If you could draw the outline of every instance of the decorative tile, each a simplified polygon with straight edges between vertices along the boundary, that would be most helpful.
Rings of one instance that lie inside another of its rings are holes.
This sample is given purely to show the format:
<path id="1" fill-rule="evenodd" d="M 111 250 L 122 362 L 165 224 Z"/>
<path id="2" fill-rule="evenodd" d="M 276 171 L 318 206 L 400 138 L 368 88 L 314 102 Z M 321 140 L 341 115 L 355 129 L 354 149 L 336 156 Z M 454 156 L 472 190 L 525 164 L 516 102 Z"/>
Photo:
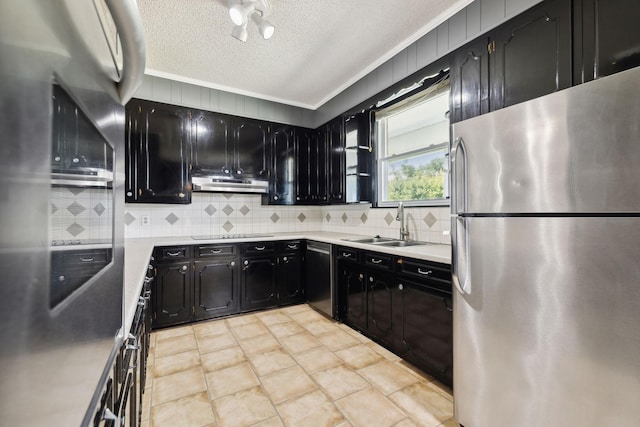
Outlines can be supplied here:
<path id="1" fill-rule="evenodd" d="M 165 220 L 170 224 L 173 225 L 179 220 L 179 216 L 178 218 L 172 211 L 166 218 L 165 216 Z"/>
<path id="2" fill-rule="evenodd" d="M 437 218 L 430 212 L 425 216 L 424 221 L 430 229 L 437 221 Z"/>
<path id="3" fill-rule="evenodd" d="M 346 223 L 348 219 L 348 217 L 346 213 L 343 213 L 341 217 L 341 218 L 344 224 L 345 223 Z"/>
<path id="4" fill-rule="evenodd" d="M 228 221 L 223 225 L 223 229 L 228 232 L 229 232 L 234 228 L 233 224 Z"/>
<path id="5" fill-rule="evenodd" d="M 250 212 L 250 209 L 245 205 L 243 205 L 239 210 L 242 215 L 245 216 Z"/>
<path id="6" fill-rule="evenodd" d="M 131 214 L 128 212 L 125 214 L 124 221 L 127 226 L 131 225 L 135 220 L 136 222 L 136 217 Z"/>
<path id="7" fill-rule="evenodd" d="M 303 213 L 300 213 L 297 217 L 297 218 L 301 223 L 305 221 L 306 217 Z"/>
<path id="8" fill-rule="evenodd" d="M 384 218 L 385 221 L 389 226 L 395 219 L 396 218 L 389 213 L 387 213 Z"/>
<path id="9" fill-rule="evenodd" d="M 70 192 L 74 195 L 76 195 L 76 196 L 84 192 L 85 190 L 84 188 L 78 187 L 69 187 L 68 190 Z"/>
<path id="10" fill-rule="evenodd" d="M 95 213 L 99 216 L 101 216 L 104 212 L 106 209 L 103 204 L 99 202 L 99 203 L 95 205 L 93 209 Z"/>
<path id="11" fill-rule="evenodd" d="M 228 204 L 222 209 L 224 213 L 228 216 L 235 210 Z"/>
<path id="12" fill-rule="evenodd" d="M 229 200 L 233 197 L 233 193 L 223 193 L 224 198 L 228 200 Z"/>
<path id="13" fill-rule="evenodd" d="M 54 214 L 58 209 L 58 208 L 55 204 L 51 203 L 51 214 Z"/>
<path id="14" fill-rule="evenodd" d="M 69 226 L 66 230 L 73 236 L 75 237 L 82 233 L 84 230 L 85 232 L 85 227 L 75 222 Z"/>
<path id="15" fill-rule="evenodd" d="M 368 218 L 369 217 L 365 214 L 367 213 L 363 213 L 360 218 L 362 223 L 365 224 L 367 222 Z"/>
<path id="16" fill-rule="evenodd" d="M 331 213 L 327 213 L 325 217 L 327 222 L 330 222 L 331 218 L 332 218 L 330 214 Z"/>
<path id="17" fill-rule="evenodd" d="M 209 204 L 204 210 L 209 216 L 213 216 L 213 214 L 218 210 L 211 204 Z"/>
<path id="18" fill-rule="evenodd" d="M 72 215 L 76 216 L 86 210 L 86 208 L 75 201 L 67 207 L 67 209 Z"/>
<path id="19" fill-rule="evenodd" d="M 275 223 L 279 221 L 280 217 L 280 216 L 275 213 L 273 213 L 270 218 L 273 223 Z"/>

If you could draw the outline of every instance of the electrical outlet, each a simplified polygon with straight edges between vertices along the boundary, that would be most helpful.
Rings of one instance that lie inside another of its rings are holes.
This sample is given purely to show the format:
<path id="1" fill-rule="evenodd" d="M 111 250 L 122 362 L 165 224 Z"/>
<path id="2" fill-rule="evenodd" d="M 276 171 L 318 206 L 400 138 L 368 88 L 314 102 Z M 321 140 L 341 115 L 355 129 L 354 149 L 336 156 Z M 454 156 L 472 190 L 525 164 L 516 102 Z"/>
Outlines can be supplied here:
<path id="1" fill-rule="evenodd" d="M 142 215 L 144 216 L 141 216 L 141 223 L 144 227 L 145 226 L 151 225 L 150 216 L 146 215 Z"/>

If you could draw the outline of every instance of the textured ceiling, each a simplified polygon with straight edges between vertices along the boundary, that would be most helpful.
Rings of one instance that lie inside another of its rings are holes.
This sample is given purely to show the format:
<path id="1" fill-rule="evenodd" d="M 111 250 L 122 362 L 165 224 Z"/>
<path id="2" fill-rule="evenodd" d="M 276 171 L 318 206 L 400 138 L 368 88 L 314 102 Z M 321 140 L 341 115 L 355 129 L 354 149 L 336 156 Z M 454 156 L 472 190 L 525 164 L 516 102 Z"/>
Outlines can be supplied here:
<path id="1" fill-rule="evenodd" d="M 315 109 L 432 29 L 470 2 L 470 0 L 271 0 L 271 13 L 268 18 L 276 28 L 273 38 L 266 40 L 262 39 L 255 24 L 250 22 L 247 29 L 249 34 L 247 42 L 243 43 L 230 36 L 233 26 L 228 14 L 227 0 L 138 0 L 147 42 L 147 74 L 164 77 L 296 106 Z"/>

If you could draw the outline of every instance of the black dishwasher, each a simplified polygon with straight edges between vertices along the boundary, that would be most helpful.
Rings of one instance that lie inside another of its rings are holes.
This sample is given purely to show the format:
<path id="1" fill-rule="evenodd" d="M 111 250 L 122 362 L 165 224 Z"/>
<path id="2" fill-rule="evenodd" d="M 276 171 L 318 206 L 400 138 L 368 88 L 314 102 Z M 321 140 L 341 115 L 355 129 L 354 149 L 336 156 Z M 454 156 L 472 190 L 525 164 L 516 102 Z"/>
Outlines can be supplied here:
<path id="1" fill-rule="evenodd" d="M 331 245 L 326 243 L 311 241 L 307 241 L 306 256 L 306 288 L 307 302 L 313 307 L 331 317 L 334 317 L 333 290 L 333 286 L 332 282 L 333 274 L 331 250 Z"/>

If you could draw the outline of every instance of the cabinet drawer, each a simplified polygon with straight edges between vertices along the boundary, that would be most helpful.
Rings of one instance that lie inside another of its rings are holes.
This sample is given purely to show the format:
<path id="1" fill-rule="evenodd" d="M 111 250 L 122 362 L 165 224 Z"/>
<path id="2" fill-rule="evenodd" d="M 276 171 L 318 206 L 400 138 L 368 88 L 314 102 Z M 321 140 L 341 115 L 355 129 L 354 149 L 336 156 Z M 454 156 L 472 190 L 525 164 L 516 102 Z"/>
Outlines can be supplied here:
<path id="1" fill-rule="evenodd" d="M 337 250 L 337 258 L 341 260 L 345 260 L 354 262 L 358 262 L 358 251 L 355 249 L 347 247 L 338 247 Z"/>
<path id="2" fill-rule="evenodd" d="M 64 255 L 64 263 L 67 268 L 77 268 L 81 269 L 84 266 L 91 268 L 105 265 L 111 261 L 111 249 L 94 249 L 96 250 L 91 250 L 79 252 L 71 252 Z"/>
<path id="3" fill-rule="evenodd" d="M 303 246 L 300 240 L 290 240 L 292 241 L 287 241 L 279 242 L 281 252 L 282 251 L 297 251 L 303 248 Z"/>
<path id="4" fill-rule="evenodd" d="M 257 242 L 253 243 L 246 243 L 241 245 L 241 250 L 243 254 L 251 255 L 269 253 L 274 252 L 275 248 L 275 242 Z"/>
<path id="5" fill-rule="evenodd" d="M 162 261 L 177 260 L 175 259 L 182 260 L 191 257 L 191 246 L 173 246 L 171 247 L 161 247 L 156 249 L 156 253 L 155 257 L 157 261 L 162 262 Z"/>
<path id="6" fill-rule="evenodd" d="M 388 270 L 392 270 L 393 268 L 392 256 L 383 254 L 375 253 L 365 253 L 365 259 L 364 261 L 365 265 L 383 269 Z"/>
<path id="7" fill-rule="evenodd" d="M 203 246 L 198 246 L 196 250 L 196 256 L 201 258 L 205 257 L 222 256 L 226 256 L 235 255 L 236 251 L 235 245 L 205 245 Z"/>
<path id="8" fill-rule="evenodd" d="M 443 264 L 433 264 L 418 260 L 404 259 L 398 259 L 398 268 L 400 273 L 416 278 L 419 277 L 425 279 L 437 279 L 451 283 L 451 268 Z"/>

